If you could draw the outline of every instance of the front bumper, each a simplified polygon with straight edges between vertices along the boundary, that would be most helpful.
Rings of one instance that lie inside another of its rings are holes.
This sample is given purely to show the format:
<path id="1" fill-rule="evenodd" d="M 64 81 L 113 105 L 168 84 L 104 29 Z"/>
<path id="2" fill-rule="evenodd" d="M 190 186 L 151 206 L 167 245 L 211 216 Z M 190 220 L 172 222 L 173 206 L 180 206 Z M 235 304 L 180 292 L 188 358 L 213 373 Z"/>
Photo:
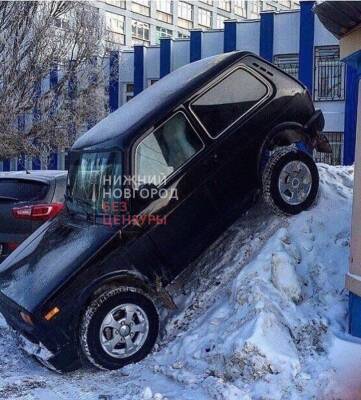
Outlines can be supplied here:
<path id="1" fill-rule="evenodd" d="M 60 334 L 61 329 L 55 326 L 49 327 L 44 327 L 39 324 L 29 325 L 22 321 L 20 315 L 20 311 L 24 311 L 20 307 L 5 296 L 0 291 L 0 312 L 4 317 L 10 327 L 16 331 L 19 336 L 20 347 L 27 353 L 35 358 L 42 364 L 53 371 L 64 372 L 73 371 L 81 366 L 75 343 L 64 339 L 64 335 Z"/>
<path id="2" fill-rule="evenodd" d="M 54 354 L 47 349 L 40 341 L 39 344 L 34 343 L 26 338 L 25 336 L 21 335 L 19 336 L 20 340 L 20 347 L 28 354 L 40 359 L 44 361 L 48 361 L 55 356 L 54 355 Z"/>
<path id="3" fill-rule="evenodd" d="M 25 336 L 19 334 L 20 347 L 29 355 L 36 358 L 40 363 L 49 369 L 55 372 L 61 373 L 62 371 L 58 370 L 50 361 L 54 358 L 54 354 L 47 349 L 40 341 L 39 344 L 34 343 L 26 338 Z"/>

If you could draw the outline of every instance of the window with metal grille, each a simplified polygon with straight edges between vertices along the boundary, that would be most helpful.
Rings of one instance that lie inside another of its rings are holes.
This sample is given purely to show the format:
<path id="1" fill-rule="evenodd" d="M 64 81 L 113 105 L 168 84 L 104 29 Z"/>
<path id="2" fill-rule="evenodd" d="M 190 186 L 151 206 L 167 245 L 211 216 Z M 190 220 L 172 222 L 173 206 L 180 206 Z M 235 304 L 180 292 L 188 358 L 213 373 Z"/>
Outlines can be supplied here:
<path id="1" fill-rule="evenodd" d="M 281 55 L 275 55 L 274 58 L 273 63 L 278 67 L 284 71 L 297 79 L 298 79 L 299 62 L 299 58 L 298 54 L 283 54 Z"/>
<path id="2" fill-rule="evenodd" d="M 343 163 L 344 134 L 341 132 L 324 132 L 324 133 L 328 139 L 332 149 L 332 154 L 326 153 L 320 153 L 316 151 L 314 153 L 314 157 L 316 162 L 320 162 L 332 165 L 342 165 Z"/>
<path id="3" fill-rule="evenodd" d="M 314 77 L 314 100 L 318 101 L 327 100 L 344 100 L 345 96 L 345 86 L 344 77 L 345 73 L 344 64 L 340 62 L 339 47 L 337 46 L 325 46 L 321 47 L 316 47 L 315 50 Z"/>

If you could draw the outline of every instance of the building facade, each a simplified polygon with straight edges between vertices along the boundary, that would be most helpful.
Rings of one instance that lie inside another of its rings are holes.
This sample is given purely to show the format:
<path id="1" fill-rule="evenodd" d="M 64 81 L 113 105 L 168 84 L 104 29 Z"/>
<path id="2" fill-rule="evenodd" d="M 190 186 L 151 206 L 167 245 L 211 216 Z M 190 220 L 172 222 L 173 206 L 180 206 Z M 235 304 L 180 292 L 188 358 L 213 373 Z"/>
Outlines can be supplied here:
<path id="1" fill-rule="evenodd" d="M 106 0 L 93 2 L 94 6 L 98 8 L 105 19 L 107 30 L 109 34 L 109 43 L 112 48 L 130 47 L 134 45 L 142 44 L 146 46 L 160 44 L 160 39 L 164 37 L 170 37 L 174 39 L 189 37 L 189 30 L 197 28 L 208 29 L 223 29 L 224 21 L 228 19 L 252 19 L 259 18 L 260 12 L 266 10 L 287 10 L 299 7 L 299 2 L 294 0 L 268 0 L 262 1 L 232 0 L 204 0 L 196 1 L 166 0 Z"/>
<path id="2" fill-rule="evenodd" d="M 109 79 L 109 102 L 111 111 L 116 109 L 146 88 L 170 72 L 190 62 L 224 52 L 239 50 L 251 51 L 274 63 L 303 82 L 308 88 L 317 109 L 321 109 L 325 117 L 325 132 L 333 149 L 333 154 L 315 154 L 317 161 L 335 164 L 352 164 L 354 157 L 356 125 L 350 123 L 355 112 L 355 87 L 352 73 L 348 69 L 340 60 L 340 51 L 337 39 L 325 29 L 313 11 L 314 1 L 301 1 L 300 9 L 287 11 L 261 11 L 259 19 L 247 20 L 225 20 L 223 29 L 190 29 L 189 38 L 160 38 L 160 45 L 150 45 L 138 44 L 131 48 L 113 51 L 109 60 L 109 70 L 116 71 Z M 55 157 L 51 167 L 65 168 L 64 152 Z M 7 162 L 5 170 L 16 169 L 17 161 Z"/>

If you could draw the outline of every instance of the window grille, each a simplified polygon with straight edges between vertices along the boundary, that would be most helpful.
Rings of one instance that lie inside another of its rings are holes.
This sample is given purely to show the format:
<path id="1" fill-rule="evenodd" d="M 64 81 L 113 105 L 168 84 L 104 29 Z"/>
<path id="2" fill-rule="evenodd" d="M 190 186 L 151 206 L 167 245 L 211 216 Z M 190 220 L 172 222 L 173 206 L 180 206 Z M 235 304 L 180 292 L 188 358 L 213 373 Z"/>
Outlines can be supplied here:
<path id="1" fill-rule="evenodd" d="M 314 77 L 314 100 L 318 101 L 329 100 L 344 100 L 345 96 L 345 90 L 344 73 L 345 69 L 344 64 L 340 62 L 339 47 L 337 46 L 327 46 L 323 47 L 315 47 L 315 54 Z"/>
<path id="2" fill-rule="evenodd" d="M 314 156 L 316 162 L 320 162 L 332 165 L 342 165 L 343 163 L 344 134 L 341 132 L 324 132 L 328 139 L 332 149 L 332 154 L 315 152 Z"/>
<path id="3" fill-rule="evenodd" d="M 297 79 L 298 79 L 299 63 L 299 59 L 298 54 L 290 54 L 282 55 L 284 54 L 280 55 L 275 55 L 274 58 L 274 64 L 278 67 L 284 71 Z"/>

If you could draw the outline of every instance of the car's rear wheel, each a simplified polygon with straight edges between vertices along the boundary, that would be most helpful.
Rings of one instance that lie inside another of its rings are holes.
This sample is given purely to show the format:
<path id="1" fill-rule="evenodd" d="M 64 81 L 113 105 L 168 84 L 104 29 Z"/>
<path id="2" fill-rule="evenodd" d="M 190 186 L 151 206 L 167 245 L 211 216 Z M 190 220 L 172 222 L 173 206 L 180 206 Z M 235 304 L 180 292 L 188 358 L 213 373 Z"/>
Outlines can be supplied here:
<path id="1" fill-rule="evenodd" d="M 157 339 L 159 328 L 159 317 L 154 303 L 143 291 L 134 288 L 122 287 L 106 291 L 91 303 L 85 312 L 80 326 L 80 341 L 82 353 L 86 360 L 99 369 L 114 370 L 131 363 L 135 363 L 146 357 L 151 351 Z"/>
<path id="2" fill-rule="evenodd" d="M 265 201 L 275 212 L 290 215 L 297 214 L 304 210 L 308 209 L 313 203 L 317 196 L 319 185 L 319 177 L 317 167 L 312 157 L 303 151 L 293 146 L 276 149 L 271 155 L 264 169 L 262 177 L 263 195 Z"/>

